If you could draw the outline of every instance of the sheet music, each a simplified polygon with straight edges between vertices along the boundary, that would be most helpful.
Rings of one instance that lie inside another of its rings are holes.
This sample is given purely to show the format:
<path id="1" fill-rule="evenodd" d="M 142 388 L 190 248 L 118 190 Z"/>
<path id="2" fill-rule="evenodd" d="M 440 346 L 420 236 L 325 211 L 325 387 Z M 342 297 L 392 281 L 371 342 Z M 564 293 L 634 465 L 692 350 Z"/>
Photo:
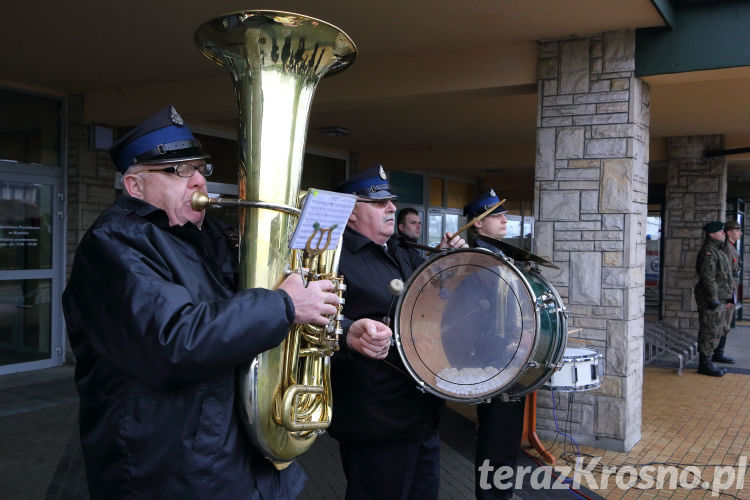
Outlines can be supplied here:
<path id="1" fill-rule="evenodd" d="M 327 248 L 331 250 L 335 249 L 342 235 L 351 212 L 357 199 L 355 195 L 334 192 L 310 188 L 304 202 L 301 215 L 290 242 L 289 249 L 304 249 L 308 240 L 315 230 L 315 225 L 324 230 L 334 228 L 331 233 L 331 241 Z M 313 248 L 317 244 L 318 236 L 313 238 Z M 327 236 L 322 239 L 324 244 Z"/>

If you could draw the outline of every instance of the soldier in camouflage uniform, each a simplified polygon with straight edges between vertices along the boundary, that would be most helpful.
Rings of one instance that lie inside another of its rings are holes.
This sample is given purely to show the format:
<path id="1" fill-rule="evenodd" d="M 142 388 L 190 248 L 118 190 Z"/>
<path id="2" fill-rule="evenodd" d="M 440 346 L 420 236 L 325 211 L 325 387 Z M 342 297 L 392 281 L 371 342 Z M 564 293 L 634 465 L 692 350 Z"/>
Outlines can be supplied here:
<path id="1" fill-rule="evenodd" d="M 742 229 L 739 223 L 735 221 L 729 221 L 725 223 L 724 231 L 726 236 L 722 249 L 729 259 L 731 272 L 733 279 L 732 291 L 735 305 L 740 299 L 738 293 L 738 288 L 740 280 L 740 261 L 736 246 L 736 243 L 740 238 L 742 234 Z M 726 312 L 723 333 L 718 346 L 714 352 L 712 359 L 715 362 L 731 364 L 735 363 L 734 359 L 725 355 L 724 350 L 728 333 L 730 332 L 735 312 L 735 307 L 730 307 Z"/>
<path id="2" fill-rule="evenodd" d="M 723 334 L 725 311 L 733 306 L 732 284 L 733 284 L 729 259 L 722 249 L 724 239 L 723 222 L 715 221 L 706 224 L 703 229 L 706 235 L 703 245 L 697 254 L 696 265 L 699 280 L 695 287 L 694 292 L 699 314 L 700 325 L 698 334 L 699 352 L 699 362 L 698 373 L 718 377 L 723 376 L 724 370 L 717 367 L 712 363 L 712 354 L 717 347 Z"/>

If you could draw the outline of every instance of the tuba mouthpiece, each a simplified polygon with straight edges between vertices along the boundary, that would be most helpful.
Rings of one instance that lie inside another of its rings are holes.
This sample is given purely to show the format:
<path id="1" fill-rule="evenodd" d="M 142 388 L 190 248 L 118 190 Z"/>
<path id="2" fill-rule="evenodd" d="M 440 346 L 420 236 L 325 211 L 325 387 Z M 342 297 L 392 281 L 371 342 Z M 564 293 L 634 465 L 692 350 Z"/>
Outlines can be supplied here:
<path id="1" fill-rule="evenodd" d="M 190 204 L 191 202 L 191 208 L 196 211 L 201 211 L 205 209 L 210 203 L 210 198 L 205 194 L 200 191 L 195 191 L 191 197 Z"/>

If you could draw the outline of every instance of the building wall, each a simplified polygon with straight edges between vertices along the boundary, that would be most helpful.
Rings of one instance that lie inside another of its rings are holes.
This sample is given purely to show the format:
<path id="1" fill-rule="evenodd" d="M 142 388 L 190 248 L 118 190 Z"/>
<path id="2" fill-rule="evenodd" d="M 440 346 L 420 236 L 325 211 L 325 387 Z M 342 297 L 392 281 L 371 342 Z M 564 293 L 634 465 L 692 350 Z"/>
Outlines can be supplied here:
<path id="1" fill-rule="evenodd" d="M 79 95 L 68 96 L 68 167 L 68 216 L 66 261 L 67 265 L 66 276 L 70 273 L 76 248 L 84 234 L 101 212 L 115 200 L 115 190 L 114 186 L 115 170 L 114 165 L 107 151 L 91 150 L 89 139 L 89 125 L 84 118 L 84 97 Z"/>

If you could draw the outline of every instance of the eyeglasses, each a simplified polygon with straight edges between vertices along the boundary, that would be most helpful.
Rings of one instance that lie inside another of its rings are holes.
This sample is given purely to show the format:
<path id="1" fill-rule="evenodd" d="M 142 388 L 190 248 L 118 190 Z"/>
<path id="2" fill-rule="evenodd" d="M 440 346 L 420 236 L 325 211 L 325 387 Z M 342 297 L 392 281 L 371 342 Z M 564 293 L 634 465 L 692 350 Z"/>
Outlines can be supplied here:
<path id="1" fill-rule="evenodd" d="M 209 163 L 191 164 L 193 163 L 181 163 L 174 166 L 163 168 L 143 170 L 143 172 L 154 172 L 173 173 L 182 178 L 189 178 L 193 176 L 197 170 L 199 172 L 205 177 L 209 177 L 213 171 L 213 165 Z"/>
<path id="2" fill-rule="evenodd" d="M 359 203 L 363 203 L 372 204 L 380 208 L 387 206 L 388 203 L 392 201 L 390 198 L 386 199 L 368 199 L 358 198 L 357 201 Z"/>

